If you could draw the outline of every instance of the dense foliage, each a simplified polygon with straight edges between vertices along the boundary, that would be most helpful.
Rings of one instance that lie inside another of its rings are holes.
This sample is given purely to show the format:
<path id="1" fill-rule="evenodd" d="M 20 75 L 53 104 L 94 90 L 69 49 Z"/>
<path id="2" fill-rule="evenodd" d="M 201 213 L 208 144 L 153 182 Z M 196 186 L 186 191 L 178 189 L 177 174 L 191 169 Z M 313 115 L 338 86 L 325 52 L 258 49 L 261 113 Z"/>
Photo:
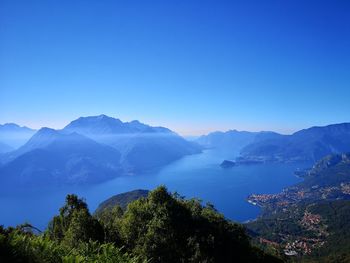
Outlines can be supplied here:
<path id="1" fill-rule="evenodd" d="M 315 251 L 309 260 L 312 262 L 317 262 L 318 259 L 324 259 L 325 262 L 350 262 L 350 201 L 346 200 L 336 200 L 338 201 L 321 202 L 323 203 L 316 204 L 310 207 L 310 211 L 315 214 L 319 214 L 325 219 L 328 231 L 330 233 L 327 239 L 327 243 L 322 249 Z"/>
<path id="2" fill-rule="evenodd" d="M 1 226 L 0 231 L 0 262 L 23 263 L 50 262 L 57 263 L 61 262 L 72 263 L 84 262 L 88 263 L 97 262 L 108 262 L 133 263 L 142 262 L 136 257 L 132 257 L 120 248 L 111 243 L 101 243 L 90 240 L 87 242 L 79 242 L 75 247 L 71 247 L 51 239 L 45 235 L 35 235 L 32 233 L 24 230 L 20 227 L 4 229 Z"/>
<path id="3" fill-rule="evenodd" d="M 125 210 L 118 206 L 101 211 L 97 216 L 92 216 L 89 211 L 85 202 L 74 195 L 68 195 L 65 204 L 60 210 L 60 214 L 54 217 L 45 233 L 37 235 L 22 226 L 15 228 L 0 229 L 0 262 L 161 262 L 280 262 L 280 260 L 264 253 L 259 249 L 251 246 L 250 241 L 242 226 L 228 221 L 209 204 L 204 206 L 196 199 L 186 200 L 176 195 L 171 195 L 165 187 L 159 187 L 148 195 L 129 204 Z"/>

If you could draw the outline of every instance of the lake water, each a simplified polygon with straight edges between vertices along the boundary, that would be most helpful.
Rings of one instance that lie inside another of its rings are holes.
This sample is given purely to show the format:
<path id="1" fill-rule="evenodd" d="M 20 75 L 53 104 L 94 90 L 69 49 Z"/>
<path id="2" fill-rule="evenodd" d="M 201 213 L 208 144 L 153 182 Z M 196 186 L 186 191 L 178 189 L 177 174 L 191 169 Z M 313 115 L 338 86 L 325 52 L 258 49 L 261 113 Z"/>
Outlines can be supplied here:
<path id="1" fill-rule="evenodd" d="M 211 203 L 228 218 L 236 221 L 243 222 L 257 217 L 259 213 L 259 208 L 248 203 L 245 198 L 252 193 L 277 193 L 285 187 L 301 181 L 292 173 L 298 168 L 305 168 L 310 164 L 266 164 L 239 166 L 228 169 L 222 169 L 219 164 L 225 159 L 235 158 L 235 154 L 216 150 L 207 150 L 202 153 L 185 157 L 163 168 L 160 172 L 121 177 L 95 186 L 74 186 L 61 189 L 33 189 L 10 191 L 3 189 L 0 194 L 0 223 L 6 226 L 19 224 L 26 221 L 44 230 L 48 222 L 58 211 L 63 204 L 67 193 L 75 193 L 85 198 L 91 211 L 95 210 L 99 203 L 115 194 L 136 189 L 152 189 L 162 184 L 167 186 L 170 191 L 176 191 L 187 198 L 196 197 Z"/>

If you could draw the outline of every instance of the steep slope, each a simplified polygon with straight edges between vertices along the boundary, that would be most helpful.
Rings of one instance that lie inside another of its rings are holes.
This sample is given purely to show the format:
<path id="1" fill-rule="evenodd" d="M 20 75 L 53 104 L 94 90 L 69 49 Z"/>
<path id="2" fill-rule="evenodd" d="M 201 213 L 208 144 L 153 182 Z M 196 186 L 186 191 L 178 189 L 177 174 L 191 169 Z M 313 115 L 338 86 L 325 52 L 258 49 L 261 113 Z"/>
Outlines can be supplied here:
<path id="1" fill-rule="evenodd" d="M 51 143 L 56 140 L 61 136 L 64 136 L 57 131 L 53 129 L 44 127 L 45 128 L 42 128 L 29 139 L 27 143 L 20 147 L 16 150 L 3 155 L 1 159 L 6 163 L 25 153 L 39 148 L 43 148 L 47 146 Z"/>
<path id="2" fill-rule="evenodd" d="M 267 161 L 279 161 L 283 162 L 298 161 L 315 161 L 329 154 L 345 152 L 350 151 L 350 123 L 343 123 L 319 127 L 314 127 L 299 131 L 291 135 L 284 135 L 274 138 L 260 140 L 244 147 L 241 152 L 241 157 L 244 159 L 253 159 Z"/>
<path id="3" fill-rule="evenodd" d="M 31 129 L 24 126 L 22 127 L 16 124 L 12 123 L 5 123 L 7 124 L 0 125 L 0 142 L 5 144 L 11 147 L 12 148 L 17 148 L 21 146 L 26 143 L 29 139 L 36 131 L 36 130 Z"/>
<path id="4" fill-rule="evenodd" d="M 43 128 L 36 133 L 25 145 L 10 155 L 7 163 L 0 168 L 0 173 L 2 176 L 2 182 L 9 182 L 28 185 L 32 184 L 37 185 L 88 183 L 99 182 L 116 177 L 122 173 L 120 162 L 120 154 L 115 148 L 100 144 L 90 139 L 76 133 L 66 134 L 47 128 Z"/>
<path id="5" fill-rule="evenodd" d="M 346 153 L 342 154 L 337 154 L 329 155 L 323 158 L 316 163 L 310 170 L 306 171 L 304 177 L 304 181 L 297 185 L 300 187 L 306 188 L 315 186 L 316 185 L 319 187 L 336 187 L 343 183 L 350 183 L 350 153 Z"/>
<path id="6" fill-rule="evenodd" d="M 15 149 L 10 146 L 4 143 L 0 142 L 0 154 L 10 152 L 14 150 Z"/>
<path id="7" fill-rule="evenodd" d="M 121 160 L 125 169 L 131 172 L 150 170 L 160 167 L 186 155 L 200 152 L 200 147 L 194 143 L 187 141 L 175 133 L 168 129 L 163 127 L 154 127 L 143 124 L 137 121 L 127 122 L 123 122 L 118 119 L 113 118 L 103 115 L 98 116 L 83 117 L 73 121 L 62 130 L 65 132 L 76 132 L 93 139 L 98 142 L 111 146 L 120 151 L 122 155 Z"/>

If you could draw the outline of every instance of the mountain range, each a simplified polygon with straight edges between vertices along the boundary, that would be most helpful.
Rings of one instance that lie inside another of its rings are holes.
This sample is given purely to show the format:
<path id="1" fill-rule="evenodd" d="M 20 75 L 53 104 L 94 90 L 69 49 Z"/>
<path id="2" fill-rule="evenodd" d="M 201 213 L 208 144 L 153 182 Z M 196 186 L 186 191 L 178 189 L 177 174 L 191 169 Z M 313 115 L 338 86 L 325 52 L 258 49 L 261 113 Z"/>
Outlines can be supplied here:
<path id="1" fill-rule="evenodd" d="M 319 127 L 313 127 L 301 130 L 290 135 L 278 135 L 271 138 L 260 140 L 245 146 L 241 151 L 241 157 L 244 159 L 255 159 L 265 161 L 289 162 L 300 161 L 315 161 L 329 154 L 341 153 L 350 151 L 350 123 L 342 123 Z"/>
<path id="2" fill-rule="evenodd" d="M 68 184 L 101 182 L 118 176 L 150 171 L 161 167 L 188 154 L 199 153 L 201 148 L 196 144 L 187 141 L 167 128 L 150 126 L 137 121 L 125 122 L 104 115 L 85 117 L 73 121 L 60 131 L 48 128 L 43 128 L 38 131 L 23 145 L 17 149 L 0 155 L 0 174 L 3 182 L 19 183 L 25 185 L 32 184 L 39 185 L 48 183 L 53 184 Z"/>
<path id="3" fill-rule="evenodd" d="M 253 142 L 255 137 L 257 133 L 245 131 L 230 130 L 226 132 L 218 131 L 210 133 L 207 135 L 200 136 L 196 141 L 196 142 L 205 147 L 210 148 L 234 148 L 238 150 L 245 146 L 246 145 Z"/>
<path id="4" fill-rule="evenodd" d="M 319 159 L 329 154 L 345 152 L 350 151 L 350 123 L 335 124 L 322 127 L 313 127 L 296 132 L 290 135 L 284 135 L 273 132 L 252 132 L 232 130 L 227 132 L 216 132 L 203 136 L 192 142 L 186 140 L 174 132 L 164 127 L 155 127 L 136 121 L 126 122 L 104 115 L 77 118 L 61 130 L 43 128 L 38 131 L 13 124 L 0 125 L 0 176 L 6 181 L 36 184 L 46 182 L 50 182 L 62 184 L 69 183 L 86 183 L 101 182 L 122 175 L 129 175 L 153 171 L 184 156 L 201 152 L 201 148 L 221 148 L 239 152 L 238 163 L 311 161 Z"/>
<path id="5" fill-rule="evenodd" d="M 202 146 L 208 148 L 213 148 L 230 149 L 238 152 L 248 145 L 262 141 L 267 140 L 274 138 L 278 138 L 283 135 L 270 131 L 253 132 L 245 131 L 230 130 L 225 132 L 219 131 L 213 132 L 206 135 L 201 136 L 197 139 L 195 141 Z"/>
<path id="6" fill-rule="evenodd" d="M 131 173 L 154 169 L 160 167 L 184 156 L 190 154 L 198 153 L 202 150 L 197 144 L 186 140 L 169 129 L 162 127 L 154 127 L 138 122 L 140 121 L 125 122 L 103 115 L 95 117 L 82 117 L 72 122 L 63 129 L 64 132 L 76 132 L 92 139 L 100 143 L 106 144 L 118 150 L 121 154 L 121 161 L 125 169 Z"/>
<path id="7" fill-rule="evenodd" d="M 229 149 L 241 153 L 237 159 L 241 163 L 272 162 L 280 162 L 315 161 L 329 154 L 346 152 L 350 151 L 350 123 L 342 123 L 319 127 L 313 127 L 301 130 L 289 135 L 284 135 L 273 132 L 252 132 L 231 130 L 226 132 L 214 132 L 196 139 L 196 142 L 204 147 Z"/>
<path id="8" fill-rule="evenodd" d="M 67 134 L 48 128 L 42 128 L 23 146 L 17 150 L 5 155 L 8 160 L 0 169 L 0 174 L 3 175 L 2 182 L 18 183 L 20 185 L 30 185 L 43 186 L 52 184 L 81 183 L 95 183 L 111 179 L 122 173 L 122 168 L 120 162 L 120 152 L 109 146 L 100 144 L 84 136 L 75 133 Z"/>

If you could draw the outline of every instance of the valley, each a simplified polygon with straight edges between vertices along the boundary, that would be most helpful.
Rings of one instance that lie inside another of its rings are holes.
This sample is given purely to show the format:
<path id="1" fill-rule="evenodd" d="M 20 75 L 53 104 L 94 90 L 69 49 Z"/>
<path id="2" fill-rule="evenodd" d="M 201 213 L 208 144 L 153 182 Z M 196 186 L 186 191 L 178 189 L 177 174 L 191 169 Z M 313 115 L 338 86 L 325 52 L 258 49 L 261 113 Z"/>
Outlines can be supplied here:
<path id="1" fill-rule="evenodd" d="M 301 257 L 305 260 L 312 259 L 326 244 L 332 246 L 332 238 L 339 227 L 330 223 L 330 213 L 323 214 L 330 207 L 346 207 L 350 196 L 350 158 L 348 154 L 331 154 L 314 163 L 308 158 L 299 158 L 278 161 L 260 156 L 249 158 L 244 157 L 245 149 L 252 147 L 258 142 L 263 143 L 272 138 L 282 136 L 271 132 L 252 133 L 242 132 L 215 133 L 214 139 L 209 135 L 194 142 L 189 142 L 166 128 L 149 126 L 136 121 L 125 123 L 105 115 L 79 118 L 61 130 L 46 128 L 39 129 L 22 147 L 0 155 L 3 164 L 0 168 L 1 174 L 13 175 L 2 179 L 9 186 L 16 186 L 16 190 L 10 187 L 3 190 L 0 196 L 0 205 L 12 212 L 3 216 L 2 222 L 5 226 L 29 222 L 39 229 L 45 229 L 50 219 L 66 194 L 75 193 L 89 200 L 88 205 L 97 217 L 104 211 L 120 204 L 125 210 L 128 203 L 140 197 L 147 197 L 149 190 L 164 184 L 171 190 L 187 198 L 201 197 L 202 203 L 210 202 L 229 219 L 238 222 L 244 223 L 256 246 L 285 260 L 293 260 Z M 338 221 L 345 216 L 343 211 L 337 211 L 335 216 Z M 146 189 L 119 195 L 114 194 L 135 190 L 133 189 Z M 335 252 L 331 249 L 323 257 L 331 255 Z"/>

